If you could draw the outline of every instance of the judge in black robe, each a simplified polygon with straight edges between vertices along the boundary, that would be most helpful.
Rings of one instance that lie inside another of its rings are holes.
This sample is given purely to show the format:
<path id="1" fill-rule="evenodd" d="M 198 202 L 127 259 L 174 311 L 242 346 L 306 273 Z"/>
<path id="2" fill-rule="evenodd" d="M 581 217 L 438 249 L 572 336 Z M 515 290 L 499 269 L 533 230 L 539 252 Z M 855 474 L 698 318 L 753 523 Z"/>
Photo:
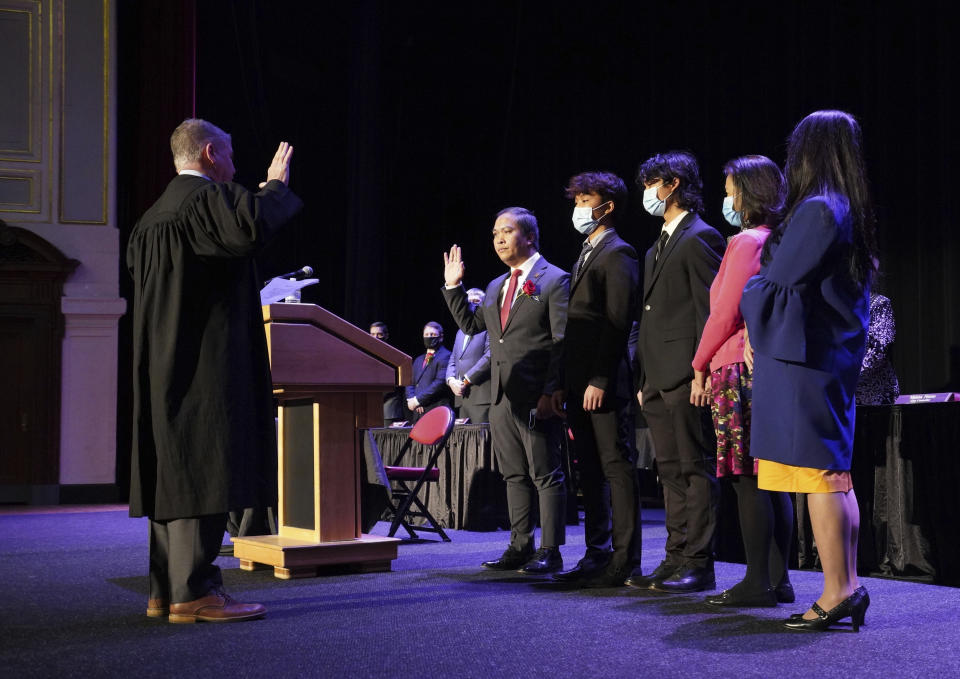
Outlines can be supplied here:
<path id="1" fill-rule="evenodd" d="M 130 515 L 151 518 L 150 597 L 147 614 L 159 617 L 169 608 L 171 622 L 178 616 L 204 620 L 210 605 L 216 610 L 209 617 L 227 617 L 238 606 L 222 593 L 219 569 L 214 565 L 229 511 L 271 504 L 276 494 L 276 439 L 269 364 L 253 256 L 303 205 L 286 185 L 292 148 L 282 143 L 259 193 L 230 182 L 233 172 L 231 138 L 210 123 L 187 120 L 178 128 L 171 139 L 178 175 L 135 226 L 127 250 L 127 263 L 134 282 L 134 412 Z M 184 605 L 212 597 L 221 600 L 188 608 Z"/>

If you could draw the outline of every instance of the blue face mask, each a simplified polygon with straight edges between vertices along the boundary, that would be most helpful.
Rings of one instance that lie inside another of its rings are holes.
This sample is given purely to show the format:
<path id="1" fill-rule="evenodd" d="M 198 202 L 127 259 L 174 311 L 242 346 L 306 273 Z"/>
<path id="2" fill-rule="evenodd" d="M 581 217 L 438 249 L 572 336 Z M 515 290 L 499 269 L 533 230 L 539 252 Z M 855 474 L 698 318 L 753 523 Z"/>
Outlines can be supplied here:
<path id="1" fill-rule="evenodd" d="M 593 211 L 605 205 L 610 201 L 606 201 L 596 208 L 586 207 L 588 206 L 579 207 L 575 207 L 573 211 L 572 220 L 575 229 L 583 235 L 589 235 L 595 231 L 599 225 L 599 220 L 593 220 Z"/>
<path id="2" fill-rule="evenodd" d="M 642 202 L 644 207 L 648 213 L 654 216 L 664 216 L 666 209 L 666 199 L 672 195 L 673 190 L 662 200 L 657 197 L 657 192 L 661 185 L 647 188 L 644 190 Z"/>
<path id="3" fill-rule="evenodd" d="M 723 201 L 722 212 L 726 221 L 733 226 L 738 228 L 742 228 L 742 217 L 740 212 L 735 210 L 733 206 L 734 200 L 734 196 L 726 196 Z"/>

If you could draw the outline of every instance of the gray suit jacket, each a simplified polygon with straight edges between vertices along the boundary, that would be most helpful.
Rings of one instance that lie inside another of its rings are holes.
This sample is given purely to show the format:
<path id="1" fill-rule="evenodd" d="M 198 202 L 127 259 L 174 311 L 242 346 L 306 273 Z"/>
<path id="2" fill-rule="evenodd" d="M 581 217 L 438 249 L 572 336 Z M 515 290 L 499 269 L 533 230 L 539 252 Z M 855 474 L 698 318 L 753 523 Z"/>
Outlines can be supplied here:
<path id="1" fill-rule="evenodd" d="M 490 349 L 488 333 L 485 332 L 470 336 L 465 349 L 463 346 L 465 335 L 462 331 L 457 331 L 447 368 L 446 375 L 447 381 L 451 378 L 461 379 L 465 376 L 469 376 L 470 384 L 466 394 L 463 398 L 463 403 L 478 405 L 490 405 Z"/>
<path id="2" fill-rule="evenodd" d="M 491 376 L 491 401 L 498 404 L 505 396 L 512 406 L 521 410 L 534 407 L 541 396 L 561 389 L 561 368 L 569 291 L 569 274 L 541 258 L 534 266 L 528 279 L 536 287 L 532 295 L 527 295 L 518 290 L 506 326 L 501 330 L 499 301 L 502 288 L 507 283 L 508 273 L 499 276 L 487 286 L 485 302 L 475 312 L 471 312 L 463 285 L 450 289 L 443 288 L 443 293 L 453 318 L 462 331 L 471 334 L 487 331 L 489 335 Z"/>

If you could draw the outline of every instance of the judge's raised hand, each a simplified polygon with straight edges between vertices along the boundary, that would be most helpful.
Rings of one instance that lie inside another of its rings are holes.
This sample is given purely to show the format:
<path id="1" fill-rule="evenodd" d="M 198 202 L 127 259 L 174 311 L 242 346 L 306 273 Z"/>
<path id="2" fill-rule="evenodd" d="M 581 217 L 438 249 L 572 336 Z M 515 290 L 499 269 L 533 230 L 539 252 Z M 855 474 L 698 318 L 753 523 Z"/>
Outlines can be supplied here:
<path id="1" fill-rule="evenodd" d="M 275 154 L 267 171 L 267 180 L 258 185 L 261 189 L 270 181 L 275 179 L 287 184 L 289 183 L 290 173 L 290 162 L 293 152 L 293 148 L 288 142 L 281 142 Z"/>
<path id="2" fill-rule="evenodd" d="M 444 252 L 444 272 L 445 286 L 452 287 L 460 284 L 464 274 L 465 268 L 462 258 L 461 248 L 454 244 L 448 253 Z"/>

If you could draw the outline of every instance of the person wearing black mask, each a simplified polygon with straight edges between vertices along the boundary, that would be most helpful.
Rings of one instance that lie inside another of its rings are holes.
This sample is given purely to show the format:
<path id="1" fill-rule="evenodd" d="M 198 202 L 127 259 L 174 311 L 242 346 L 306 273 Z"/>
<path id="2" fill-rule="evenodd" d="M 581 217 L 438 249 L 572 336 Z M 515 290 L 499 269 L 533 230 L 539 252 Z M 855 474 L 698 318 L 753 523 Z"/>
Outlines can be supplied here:
<path id="1" fill-rule="evenodd" d="M 423 327 L 423 341 L 426 352 L 413 360 L 413 383 L 406 387 L 407 407 L 411 413 L 411 420 L 416 421 L 428 410 L 440 405 L 453 406 L 452 394 L 445 381 L 446 370 L 451 354 L 443 345 L 443 328 L 439 323 L 431 321 Z"/>

